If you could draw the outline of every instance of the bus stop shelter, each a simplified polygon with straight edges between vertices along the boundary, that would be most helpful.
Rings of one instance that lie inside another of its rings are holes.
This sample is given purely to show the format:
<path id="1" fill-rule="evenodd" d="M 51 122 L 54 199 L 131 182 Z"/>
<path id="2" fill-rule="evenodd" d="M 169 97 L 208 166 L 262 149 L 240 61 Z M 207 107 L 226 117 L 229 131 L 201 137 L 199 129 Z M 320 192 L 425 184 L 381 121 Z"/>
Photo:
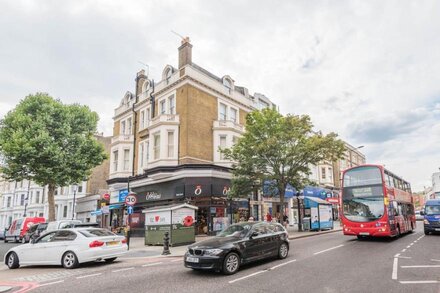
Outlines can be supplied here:
<path id="1" fill-rule="evenodd" d="M 332 204 L 326 201 L 316 197 L 309 197 L 305 196 L 304 199 L 304 206 L 306 209 L 310 209 L 310 217 L 311 219 L 310 230 L 316 230 L 333 229 L 332 205 Z"/>

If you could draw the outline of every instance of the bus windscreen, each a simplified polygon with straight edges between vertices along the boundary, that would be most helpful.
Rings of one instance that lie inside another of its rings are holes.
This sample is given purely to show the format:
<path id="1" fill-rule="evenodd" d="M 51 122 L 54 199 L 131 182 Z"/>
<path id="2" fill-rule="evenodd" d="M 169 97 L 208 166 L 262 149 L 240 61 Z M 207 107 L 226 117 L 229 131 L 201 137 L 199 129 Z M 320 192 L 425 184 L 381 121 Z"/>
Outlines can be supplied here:
<path id="1" fill-rule="evenodd" d="M 342 201 L 343 209 L 343 213 L 346 218 L 352 221 L 359 222 L 367 222 L 376 220 L 380 218 L 384 215 L 384 197 L 381 172 L 379 168 L 375 167 L 366 166 L 347 171 L 344 175 L 343 182 L 343 196 Z"/>

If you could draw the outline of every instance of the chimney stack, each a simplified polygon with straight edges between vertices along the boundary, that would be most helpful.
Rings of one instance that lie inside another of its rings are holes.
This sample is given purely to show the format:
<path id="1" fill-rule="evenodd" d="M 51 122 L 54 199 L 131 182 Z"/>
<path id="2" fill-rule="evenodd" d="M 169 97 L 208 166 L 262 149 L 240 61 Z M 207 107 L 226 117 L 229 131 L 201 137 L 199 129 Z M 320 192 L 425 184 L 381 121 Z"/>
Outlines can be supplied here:
<path id="1" fill-rule="evenodd" d="M 178 49 L 179 53 L 179 69 L 188 64 L 192 64 L 192 44 L 191 46 L 189 37 L 186 37 L 181 40 L 181 45 Z"/>

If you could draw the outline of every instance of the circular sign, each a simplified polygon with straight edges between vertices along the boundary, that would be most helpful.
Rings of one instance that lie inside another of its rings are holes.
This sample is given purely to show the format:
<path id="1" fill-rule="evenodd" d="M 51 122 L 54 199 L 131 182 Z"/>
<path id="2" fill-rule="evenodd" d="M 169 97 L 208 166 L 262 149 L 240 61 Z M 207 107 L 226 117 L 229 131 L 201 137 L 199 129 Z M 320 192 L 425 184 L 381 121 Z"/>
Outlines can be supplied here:
<path id="1" fill-rule="evenodd" d="M 125 204 L 131 206 L 135 205 L 137 201 L 137 198 L 135 194 L 129 194 L 125 199 Z"/>
<path id="2" fill-rule="evenodd" d="M 110 194 L 106 193 L 103 195 L 103 199 L 107 200 L 107 202 L 110 198 Z"/>

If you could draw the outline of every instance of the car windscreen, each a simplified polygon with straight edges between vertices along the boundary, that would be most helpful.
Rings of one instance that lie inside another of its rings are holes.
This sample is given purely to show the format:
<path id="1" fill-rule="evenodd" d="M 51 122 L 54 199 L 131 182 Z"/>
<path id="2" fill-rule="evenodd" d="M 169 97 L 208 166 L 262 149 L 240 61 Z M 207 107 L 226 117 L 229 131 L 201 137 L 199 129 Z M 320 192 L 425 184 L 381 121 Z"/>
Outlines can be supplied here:
<path id="1" fill-rule="evenodd" d="M 431 205 L 429 206 L 425 206 L 425 211 L 426 215 L 439 215 L 440 213 L 440 205 Z"/>
<path id="2" fill-rule="evenodd" d="M 33 233 L 36 229 L 37 231 L 38 223 L 37 225 L 33 225 L 29 228 L 27 232 L 29 233 Z"/>
<path id="3" fill-rule="evenodd" d="M 251 228 L 251 225 L 247 224 L 236 224 L 230 226 L 216 235 L 219 237 L 231 237 L 229 236 L 240 238 L 244 237 L 247 235 Z"/>
<path id="4" fill-rule="evenodd" d="M 80 233 L 86 237 L 93 237 L 110 236 L 116 236 L 116 234 L 104 229 L 88 229 L 86 230 L 82 230 L 78 232 Z"/>

